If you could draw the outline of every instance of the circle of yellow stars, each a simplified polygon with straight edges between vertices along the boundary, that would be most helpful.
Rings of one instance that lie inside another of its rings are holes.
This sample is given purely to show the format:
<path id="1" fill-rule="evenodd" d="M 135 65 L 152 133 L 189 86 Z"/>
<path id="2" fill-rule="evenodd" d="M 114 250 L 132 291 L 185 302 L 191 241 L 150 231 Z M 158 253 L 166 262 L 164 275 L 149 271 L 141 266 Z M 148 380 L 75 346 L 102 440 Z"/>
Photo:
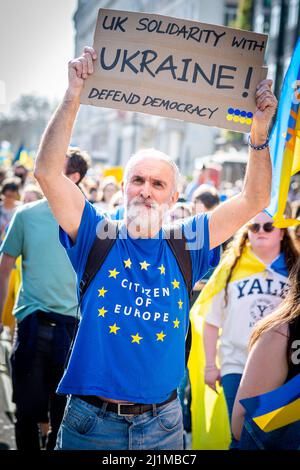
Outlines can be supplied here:
<path id="1" fill-rule="evenodd" d="M 135 343 L 139 344 L 144 338 L 139 335 L 139 333 L 134 334 L 136 335 L 131 335 L 132 340 L 131 343 Z M 115 322 L 114 325 L 109 325 L 109 334 L 113 334 L 117 335 L 119 328 Z M 120 273 L 114 266 L 115 269 L 109 270 L 109 278 L 114 278 L 115 280 Z M 147 272 L 149 266 L 152 266 L 146 260 L 139 262 L 141 270 L 146 270 Z M 156 333 L 157 341 L 163 342 L 167 335 L 163 331 Z M 98 291 L 98 297 L 105 297 L 105 294 L 109 291 L 103 286 Z M 127 260 L 123 260 L 124 268 L 128 268 L 131 269 L 132 265 L 132 260 L 131 262 L 130 256 Z M 105 314 L 109 311 L 102 307 L 98 309 L 99 314 L 97 315 L 105 318 Z M 173 289 L 179 289 L 181 283 L 175 279 L 170 283 L 173 285 Z M 166 271 L 165 267 L 162 263 L 157 269 L 159 270 L 161 275 L 165 275 Z M 175 328 L 179 328 L 180 322 L 177 317 L 173 322 Z M 183 306 L 183 302 L 181 299 L 177 303 L 180 310 Z"/>

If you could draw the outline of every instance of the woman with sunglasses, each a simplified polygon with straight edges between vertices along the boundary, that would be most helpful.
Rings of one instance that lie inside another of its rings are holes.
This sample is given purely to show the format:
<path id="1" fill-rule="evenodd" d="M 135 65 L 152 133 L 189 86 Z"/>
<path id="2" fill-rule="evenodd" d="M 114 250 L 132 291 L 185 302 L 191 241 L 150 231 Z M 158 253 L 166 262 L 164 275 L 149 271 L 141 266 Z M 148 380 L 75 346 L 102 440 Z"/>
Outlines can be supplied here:
<path id="1" fill-rule="evenodd" d="M 269 314 L 276 308 L 285 296 L 288 286 L 287 279 L 288 273 L 292 268 L 298 256 L 287 230 L 274 227 L 272 219 L 266 213 L 259 213 L 243 231 L 237 235 L 225 252 L 221 263 L 203 290 L 197 301 L 200 314 L 202 303 L 206 305 L 206 313 L 203 333 L 206 364 L 204 374 L 205 383 L 216 392 L 217 381 L 222 384 L 227 406 L 229 422 L 231 422 L 232 411 L 235 398 L 247 358 L 247 346 L 252 331 L 257 321 Z M 210 303 L 206 302 L 209 291 L 213 292 Z M 237 443 L 233 437 L 231 448 L 235 448 Z M 217 344 L 219 339 L 219 348 L 217 354 Z"/>
<path id="2" fill-rule="evenodd" d="M 239 401 L 244 398 L 254 397 L 274 390 L 292 379 L 300 373 L 300 350 L 299 346 L 300 332 L 300 260 L 299 257 L 290 279 L 290 288 L 286 298 L 276 310 L 257 324 L 252 334 L 249 347 L 250 351 L 240 385 L 237 394 L 233 410 L 232 425 L 233 434 L 239 442 L 239 449 L 244 450 L 293 450 L 300 449 L 300 420 L 266 433 L 262 431 L 245 411 Z"/>

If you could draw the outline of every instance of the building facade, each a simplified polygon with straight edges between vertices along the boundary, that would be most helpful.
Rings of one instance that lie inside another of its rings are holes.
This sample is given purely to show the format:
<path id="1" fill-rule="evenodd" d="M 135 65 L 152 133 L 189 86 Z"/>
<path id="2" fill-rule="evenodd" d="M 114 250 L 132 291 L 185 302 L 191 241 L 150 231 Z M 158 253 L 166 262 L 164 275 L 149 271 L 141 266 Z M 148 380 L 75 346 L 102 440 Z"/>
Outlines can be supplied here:
<path id="1" fill-rule="evenodd" d="M 257 32 L 263 32 L 269 35 L 267 51 L 266 56 L 266 60 L 269 71 L 268 75 L 273 79 L 274 83 L 275 96 L 279 97 L 282 83 L 285 73 L 288 67 L 293 50 L 297 40 L 300 35 L 300 0 L 254 0 L 253 19 L 253 29 Z"/>
<path id="2" fill-rule="evenodd" d="M 177 163 L 184 174 L 191 174 L 194 167 L 194 159 L 214 152 L 216 137 L 220 134 L 218 129 L 191 123 L 138 113 L 128 112 L 105 108 L 95 108 L 91 106 L 82 106 L 75 127 L 72 141 L 88 151 L 95 162 L 99 161 L 109 165 L 124 165 L 130 156 L 140 148 L 155 147 L 169 154 Z M 227 24 L 235 18 L 237 6 L 237 1 L 233 0 L 171 0 L 78 0 L 78 7 L 74 17 L 76 35 L 75 40 L 75 56 L 80 55 L 85 45 L 92 45 L 96 21 L 99 8 L 105 8 L 129 11 L 142 11 L 215 24 Z"/>

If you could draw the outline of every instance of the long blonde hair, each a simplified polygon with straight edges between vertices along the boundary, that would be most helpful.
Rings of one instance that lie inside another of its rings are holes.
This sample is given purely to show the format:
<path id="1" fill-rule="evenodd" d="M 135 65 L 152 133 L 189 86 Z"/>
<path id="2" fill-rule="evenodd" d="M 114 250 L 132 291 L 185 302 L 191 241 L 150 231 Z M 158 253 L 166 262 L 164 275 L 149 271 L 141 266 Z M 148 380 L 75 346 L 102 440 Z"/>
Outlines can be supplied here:
<path id="1" fill-rule="evenodd" d="M 258 322 L 255 327 L 250 338 L 249 348 L 250 350 L 263 333 L 277 327 L 291 323 L 300 316 L 300 257 L 298 257 L 296 264 L 295 264 L 289 277 L 290 283 L 290 288 L 286 297 L 276 310 L 266 317 Z"/>

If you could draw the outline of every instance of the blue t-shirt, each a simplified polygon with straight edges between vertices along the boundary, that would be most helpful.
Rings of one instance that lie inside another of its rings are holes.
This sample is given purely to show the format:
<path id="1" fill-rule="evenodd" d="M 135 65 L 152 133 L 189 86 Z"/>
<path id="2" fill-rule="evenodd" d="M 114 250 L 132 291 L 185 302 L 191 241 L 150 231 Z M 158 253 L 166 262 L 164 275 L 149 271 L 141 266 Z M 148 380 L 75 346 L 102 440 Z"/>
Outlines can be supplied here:
<path id="1" fill-rule="evenodd" d="M 58 393 L 67 394 L 96 395 L 112 399 L 143 403 L 158 403 L 167 399 L 172 391 L 177 388 L 184 373 L 185 365 L 185 338 L 188 326 L 189 308 L 189 298 L 186 286 L 177 262 L 161 230 L 157 237 L 149 239 L 136 239 L 129 237 L 125 224 L 121 225 L 118 237 L 100 269 L 92 281 L 83 298 L 81 308 L 82 316 L 68 367 L 58 387 Z M 193 276 L 193 283 L 200 279 L 211 266 L 215 266 L 219 260 L 219 249 L 209 250 L 208 216 L 203 215 L 188 219 L 184 224 L 184 231 L 191 253 Z M 88 255 L 95 238 L 98 224 L 103 218 L 90 203 L 86 202 L 75 245 L 64 231 L 60 228 L 60 240 L 66 249 L 79 281 L 83 275 Z"/>

